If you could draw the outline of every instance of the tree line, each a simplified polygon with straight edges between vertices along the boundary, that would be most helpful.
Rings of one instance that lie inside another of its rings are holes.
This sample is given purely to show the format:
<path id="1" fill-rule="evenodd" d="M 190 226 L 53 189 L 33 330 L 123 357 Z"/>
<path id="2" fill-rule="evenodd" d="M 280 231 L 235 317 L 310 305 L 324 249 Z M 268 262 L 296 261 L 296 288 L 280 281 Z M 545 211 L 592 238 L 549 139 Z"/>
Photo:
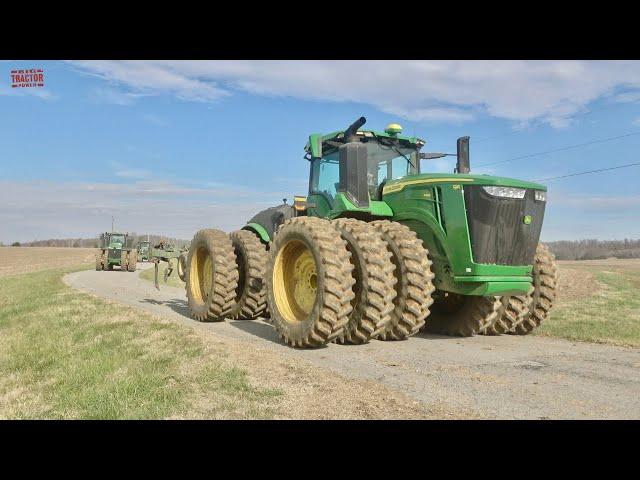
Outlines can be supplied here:
<path id="1" fill-rule="evenodd" d="M 603 259 L 612 257 L 619 258 L 640 258 L 640 239 L 609 240 L 583 239 L 584 240 L 545 242 L 559 260 L 586 260 Z"/>
<path id="2" fill-rule="evenodd" d="M 640 239 L 609 240 L 584 239 L 580 240 L 545 242 L 559 260 L 584 260 L 603 259 L 612 257 L 621 258 L 640 258 Z M 94 238 L 75 238 L 39 240 L 25 243 L 13 242 L 10 246 L 49 247 L 95 248 L 99 246 L 99 234 Z M 188 240 L 158 235 L 138 234 L 134 232 L 129 234 L 128 247 L 135 246 L 140 241 L 149 239 L 152 245 L 156 245 L 161 241 L 174 244 L 179 248 L 189 244 Z M 1 242 L 0 246 L 4 246 Z"/>
<path id="3" fill-rule="evenodd" d="M 97 248 L 100 243 L 100 233 L 93 238 L 76 238 L 54 239 L 38 240 L 30 242 L 14 242 L 9 245 L 11 246 L 36 247 L 57 247 L 80 248 Z M 127 241 L 127 247 L 135 246 L 140 241 L 145 241 L 148 239 L 152 245 L 156 245 L 161 241 L 173 244 L 180 248 L 189 244 L 189 240 L 179 239 L 167 236 L 148 234 L 138 234 L 134 232 L 129 234 Z M 0 247 L 4 245 L 0 241 Z"/>

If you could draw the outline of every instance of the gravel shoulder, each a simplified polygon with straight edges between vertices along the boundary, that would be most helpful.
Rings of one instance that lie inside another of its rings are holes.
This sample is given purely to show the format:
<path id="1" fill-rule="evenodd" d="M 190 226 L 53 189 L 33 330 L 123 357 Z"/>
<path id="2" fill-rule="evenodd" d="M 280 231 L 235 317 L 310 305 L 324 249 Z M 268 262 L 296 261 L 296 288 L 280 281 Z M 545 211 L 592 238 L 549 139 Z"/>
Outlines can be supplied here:
<path id="1" fill-rule="evenodd" d="M 316 350 L 298 350 L 285 346 L 278 338 L 274 329 L 264 321 L 229 320 L 218 323 L 199 323 L 189 317 L 183 289 L 164 286 L 159 291 L 136 274 L 117 272 L 80 271 L 65 275 L 64 280 L 71 287 L 187 325 L 214 342 L 223 342 L 242 363 L 251 364 L 256 380 L 276 374 L 280 386 L 303 391 L 314 378 L 310 375 L 288 379 L 285 371 L 278 371 L 277 365 L 291 364 L 291 359 L 301 368 L 320 367 L 325 373 L 356 380 L 357 389 L 366 387 L 389 395 L 388 403 L 397 405 L 416 404 L 424 411 L 395 408 L 395 412 L 404 411 L 407 417 L 430 418 L 476 418 L 523 419 L 556 418 L 579 419 L 595 418 L 612 419 L 640 419 L 640 349 L 581 343 L 535 336 L 519 337 L 513 336 L 458 338 L 421 334 L 402 342 L 374 342 L 359 346 L 330 345 Z M 380 410 L 371 414 L 371 418 L 389 418 L 390 410 L 381 404 Z M 339 412 L 327 412 L 326 418 L 341 417 Z M 312 400 L 309 409 L 322 408 L 321 401 L 314 405 Z M 139 268 L 148 268 L 149 264 L 139 264 Z"/>

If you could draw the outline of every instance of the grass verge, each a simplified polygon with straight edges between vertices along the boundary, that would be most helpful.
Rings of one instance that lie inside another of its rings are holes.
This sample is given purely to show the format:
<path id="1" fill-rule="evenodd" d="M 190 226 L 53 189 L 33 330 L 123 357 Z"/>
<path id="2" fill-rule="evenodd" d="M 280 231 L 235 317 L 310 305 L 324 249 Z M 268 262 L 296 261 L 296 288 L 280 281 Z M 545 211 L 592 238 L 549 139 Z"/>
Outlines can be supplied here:
<path id="1" fill-rule="evenodd" d="M 618 270 L 604 271 L 589 268 L 601 286 L 598 291 L 589 297 L 569 302 L 562 303 L 553 310 L 550 318 L 534 333 L 538 335 L 560 337 L 574 340 L 636 347 L 640 346 L 640 297 L 638 293 L 640 289 L 640 271 L 626 270 Z"/>
<path id="2" fill-rule="evenodd" d="M 163 262 L 159 265 L 158 282 L 161 289 L 163 285 L 169 286 L 183 288 L 185 287 L 185 283 L 181 280 L 178 275 L 177 268 L 174 267 L 173 271 L 168 278 L 166 284 L 164 281 L 164 273 L 167 268 L 167 264 Z M 143 270 L 139 275 L 141 279 L 149 281 L 153 283 L 154 281 L 154 267 Z"/>
<path id="3" fill-rule="evenodd" d="M 89 419 L 218 418 L 269 418 L 273 416 L 273 404 L 281 394 L 278 390 L 252 387 L 246 372 L 226 363 L 224 350 L 206 344 L 188 328 L 73 290 L 64 284 L 60 277 L 71 269 L 57 269 L 0 278 L 0 418 L 74 418 Z"/>

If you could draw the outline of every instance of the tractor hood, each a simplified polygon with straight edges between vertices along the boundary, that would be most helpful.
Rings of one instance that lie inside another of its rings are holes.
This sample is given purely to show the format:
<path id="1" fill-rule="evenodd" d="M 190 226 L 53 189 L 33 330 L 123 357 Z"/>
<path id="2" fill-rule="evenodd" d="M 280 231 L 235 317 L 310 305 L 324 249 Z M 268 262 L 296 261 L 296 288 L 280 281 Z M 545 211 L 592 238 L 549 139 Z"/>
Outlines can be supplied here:
<path id="1" fill-rule="evenodd" d="M 427 173 L 415 175 L 407 176 L 395 180 L 391 180 L 386 183 L 383 189 L 383 195 L 394 193 L 402 190 L 406 187 L 415 185 L 443 183 L 455 183 L 463 185 L 497 186 L 539 190 L 543 191 L 547 190 L 546 186 L 533 182 L 524 181 L 516 179 L 486 175 L 465 174 Z"/>

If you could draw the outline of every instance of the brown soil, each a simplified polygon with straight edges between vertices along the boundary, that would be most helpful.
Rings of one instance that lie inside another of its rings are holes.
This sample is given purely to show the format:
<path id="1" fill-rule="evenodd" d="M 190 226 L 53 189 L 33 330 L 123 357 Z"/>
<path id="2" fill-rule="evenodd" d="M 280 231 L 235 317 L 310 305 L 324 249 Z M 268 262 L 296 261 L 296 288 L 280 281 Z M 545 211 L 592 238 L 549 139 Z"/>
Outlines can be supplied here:
<path id="1" fill-rule="evenodd" d="M 569 302 L 588 297 L 599 291 L 601 287 L 590 271 L 580 268 L 569 268 L 561 264 L 558 270 L 558 291 L 557 298 L 559 303 Z"/>
<path id="2" fill-rule="evenodd" d="M 92 264 L 95 260 L 95 255 L 96 249 L 88 248 L 39 247 L 0 247 L 0 277 L 54 268 L 74 267 L 79 265 Z"/>

